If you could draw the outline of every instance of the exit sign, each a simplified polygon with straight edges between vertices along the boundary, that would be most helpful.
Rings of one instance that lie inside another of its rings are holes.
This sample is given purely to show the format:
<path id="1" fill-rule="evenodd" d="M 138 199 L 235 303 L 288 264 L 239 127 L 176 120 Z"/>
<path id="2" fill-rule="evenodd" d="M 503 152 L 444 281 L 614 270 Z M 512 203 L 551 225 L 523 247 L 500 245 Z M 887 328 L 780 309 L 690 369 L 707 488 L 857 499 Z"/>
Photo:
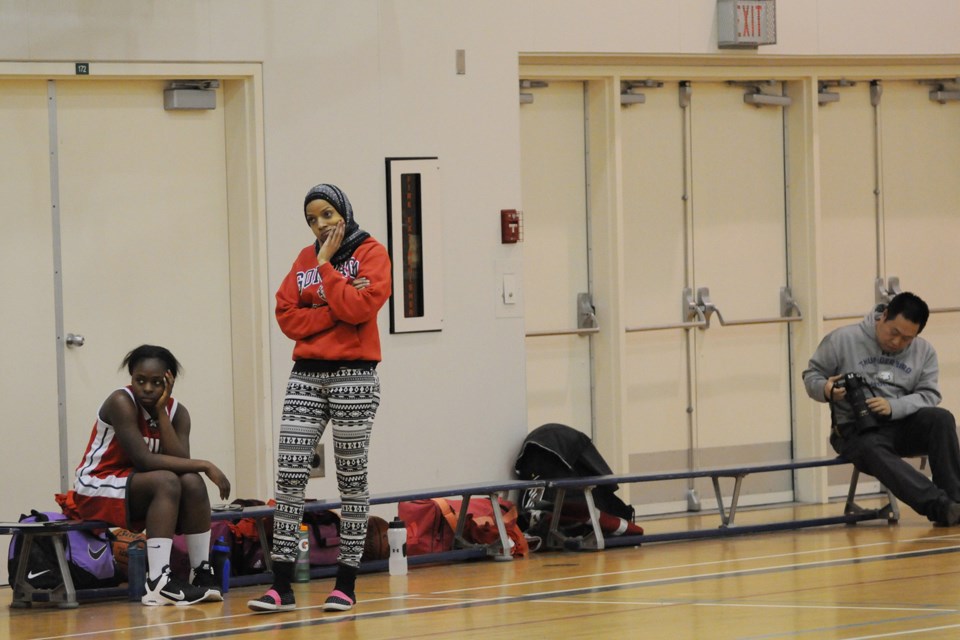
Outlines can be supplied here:
<path id="1" fill-rule="evenodd" d="M 723 48 L 755 48 L 761 45 L 776 43 L 776 13 L 775 0 L 717 0 L 718 18 L 718 47 Z"/>

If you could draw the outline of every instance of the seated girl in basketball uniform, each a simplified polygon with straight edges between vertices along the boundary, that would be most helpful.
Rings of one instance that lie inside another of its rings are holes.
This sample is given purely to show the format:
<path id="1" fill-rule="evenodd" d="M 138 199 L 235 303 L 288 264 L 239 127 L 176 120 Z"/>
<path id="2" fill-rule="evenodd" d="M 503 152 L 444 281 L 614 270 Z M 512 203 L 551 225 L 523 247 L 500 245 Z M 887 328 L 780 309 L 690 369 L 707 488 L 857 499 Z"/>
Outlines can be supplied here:
<path id="1" fill-rule="evenodd" d="M 222 601 L 219 583 L 209 562 L 211 510 L 203 473 L 219 488 L 221 498 L 226 499 L 230 492 L 230 482 L 221 470 L 210 461 L 190 458 L 189 440 L 191 422 L 188 410 L 171 395 L 181 365 L 169 350 L 160 346 L 142 345 L 127 354 L 122 363 L 131 374 L 131 383 L 112 392 L 100 406 L 85 453 L 76 471 L 74 490 L 56 497 L 67 517 L 88 520 L 100 520 L 135 531 L 146 531 L 148 574 L 142 603 L 146 605 L 186 605 L 204 601 Z M 193 580 L 188 582 L 172 575 L 169 566 L 174 533 L 185 534 Z"/>

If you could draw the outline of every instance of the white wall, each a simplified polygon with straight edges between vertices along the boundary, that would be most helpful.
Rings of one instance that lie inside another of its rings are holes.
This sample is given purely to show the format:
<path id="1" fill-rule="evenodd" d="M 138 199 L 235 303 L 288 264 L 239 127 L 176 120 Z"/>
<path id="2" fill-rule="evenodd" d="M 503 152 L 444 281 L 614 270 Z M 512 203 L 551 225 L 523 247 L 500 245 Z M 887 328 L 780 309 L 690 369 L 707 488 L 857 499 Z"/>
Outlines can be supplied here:
<path id="1" fill-rule="evenodd" d="M 444 331 L 390 336 L 386 309 L 380 318 L 384 349 L 382 407 L 375 426 L 371 478 L 374 492 L 507 477 L 518 445 L 526 432 L 523 319 L 498 317 L 496 262 L 519 260 L 522 247 L 499 245 L 498 210 L 520 207 L 517 72 L 519 53 L 716 54 L 714 0 L 474 0 L 283 0 L 0 0 L 0 61 L 87 61 L 95 74 L 97 61 L 261 62 L 263 66 L 265 154 L 269 283 L 274 291 L 299 248 L 311 240 L 301 216 L 303 194 L 316 181 L 338 182 L 352 198 L 359 224 L 386 242 L 384 157 L 437 155 L 441 162 L 444 236 Z M 912 3 L 899 0 L 779 0 L 778 44 L 736 54 L 746 60 L 777 55 L 957 54 L 960 49 L 960 4 L 953 0 Z M 292 345 L 274 326 L 270 343 L 276 431 Z M 321 498 L 336 494 L 331 477 L 311 488 Z M 455 50 L 466 50 L 466 75 L 455 74 Z"/>

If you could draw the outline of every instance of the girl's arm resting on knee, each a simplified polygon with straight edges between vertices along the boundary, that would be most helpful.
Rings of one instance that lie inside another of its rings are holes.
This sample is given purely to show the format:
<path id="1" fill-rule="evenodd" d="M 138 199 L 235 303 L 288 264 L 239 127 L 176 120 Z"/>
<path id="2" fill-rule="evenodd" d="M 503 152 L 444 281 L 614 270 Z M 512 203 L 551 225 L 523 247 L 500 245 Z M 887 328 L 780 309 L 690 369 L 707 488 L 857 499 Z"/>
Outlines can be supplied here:
<path id="1" fill-rule="evenodd" d="M 149 449 L 140 432 L 137 422 L 136 408 L 126 403 L 116 403 L 107 407 L 110 412 L 109 418 L 121 446 L 137 471 L 167 470 L 177 474 L 192 473 L 204 474 L 219 488 L 221 498 L 226 499 L 230 493 L 230 482 L 222 471 L 210 461 L 172 455 L 161 452 L 154 452 Z M 189 414 L 184 413 L 189 428 Z M 174 422 L 181 413 L 178 409 Z"/>

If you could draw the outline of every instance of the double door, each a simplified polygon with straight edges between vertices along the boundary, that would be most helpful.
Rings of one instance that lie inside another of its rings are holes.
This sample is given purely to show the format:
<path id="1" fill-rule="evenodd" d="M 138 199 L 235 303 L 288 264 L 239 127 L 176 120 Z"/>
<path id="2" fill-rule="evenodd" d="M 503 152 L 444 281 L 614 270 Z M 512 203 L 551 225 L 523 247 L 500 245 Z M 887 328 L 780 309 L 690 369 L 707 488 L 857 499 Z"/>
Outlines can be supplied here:
<path id="1" fill-rule="evenodd" d="M 821 304 L 825 331 L 861 320 L 872 307 L 900 290 L 910 290 L 923 298 L 933 311 L 922 336 L 937 348 L 943 406 L 955 412 L 960 408 L 960 302 L 960 281 L 954 275 L 960 267 L 954 240 L 960 235 L 960 183 L 955 179 L 960 162 L 960 104 L 942 104 L 930 99 L 931 85 L 909 80 L 884 80 L 845 82 L 827 79 L 827 89 L 837 95 L 837 100 L 821 105 L 818 111 L 821 158 L 820 182 L 822 219 L 821 248 L 822 279 Z M 832 494 L 841 495 L 845 489 L 842 474 L 830 473 Z M 865 492 L 877 489 L 876 482 L 860 483 Z"/>
<path id="2" fill-rule="evenodd" d="M 534 103 L 521 106 L 528 389 L 530 425 L 576 419 L 599 441 L 614 443 L 602 452 L 618 472 L 648 471 L 783 459 L 791 455 L 790 325 L 798 316 L 789 305 L 789 280 L 785 216 L 784 117 L 780 107 L 759 108 L 743 103 L 744 88 L 726 83 L 657 83 L 644 90 L 645 103 L 621 107 L 613 120 L 618 142 L 620 208 L 591 206 L 593 185 L 583 177 L 598 175 L 589 151 L 598 147 L 589 140 L 590 88 L 579 82 L 553 82 L 535 92 Z M 701 487 L 680 482 L 645 488 L 630 500 L 650 510 L 699 508 Z M 595 329 L 570 335 L 544 336 L 550 329 L 568 326 L 581 317 L 577 294 L 605 289 L 595 280 L 603 272 L 608 279 L 614 262 L 614 294 L 594 297 Z M 619 425 L 595 419 L 597 388 L 619 384 L 622 408 Z M 767 485 L 752 487 L 762 500 L 792 499 L 790 474 L 772 474 Z M 619 332 L 617 366 L 609 366 L 593 347 L 604 340 L 604 332 Z M 590 232 L 600 226 L 619 229 L 619 233 L 598 235 Z"/>
<path id="3" fill-rule="evenodd" d="M 860 319 L 871 307 L 901 290 L 912 290 L 927 300 L 933 313 L 923 336 L 938 348 L 943 406 L 954 411 L 960 392 L 960 284 L 951 274 L 960 269 L 953 243 L 960 230 L 960 187 L 954 177 L 960 162 L 960 105 L 931 100 L 932 80 L 833 80 L 823 77 L 822 88 L 839 94 L 839 100 L 823 101 L 808 120 L 818 145 L 807 147 L 810 131 L 789 131 L 781 107 L 745 105 L 743 82 L 636 82 L 645 99 L 619 106 L 620 83 L 552 81 L 532 90 L 533 103 L 521 105 L 529 426 L 564 421 L 592 435 L 617 471 L 641 471 L 769 460 L 792 456 L 793 381 L 811 354 L 791 352 L 790 334 L 796 322 L 817 323 L 823 333 Z M 818 263 L 804 269 L 818 276 L 813 291 L 821 318 L 806 317 L 792 304 L 790 263 L 795 252 Z M 802 212 L 788 212 L 791 178 L 785 152 L 813 169 L 818 188 Z M 698 487 L 664 486 L 629 498 L 654 510 L 695 505 Z M 787 473 L 764 486 L 751 485 L 754 500 L 790 499 L 793 485 Z M 840 468 L 829 474 L 832 494 L 845 491 L 847 474 Z M 798 227 L 817 231 L 796 244 L 789 231 Z M 597 123 L 597 103 L 606 99 L 607 120 Z M 780 83 L 763 83 L 763 93 L 782 94 Z M 794 216 L 814 216 L 811 222 L 784 224 Z M 611 397 L 620 410 L 609 411 Z"/>

